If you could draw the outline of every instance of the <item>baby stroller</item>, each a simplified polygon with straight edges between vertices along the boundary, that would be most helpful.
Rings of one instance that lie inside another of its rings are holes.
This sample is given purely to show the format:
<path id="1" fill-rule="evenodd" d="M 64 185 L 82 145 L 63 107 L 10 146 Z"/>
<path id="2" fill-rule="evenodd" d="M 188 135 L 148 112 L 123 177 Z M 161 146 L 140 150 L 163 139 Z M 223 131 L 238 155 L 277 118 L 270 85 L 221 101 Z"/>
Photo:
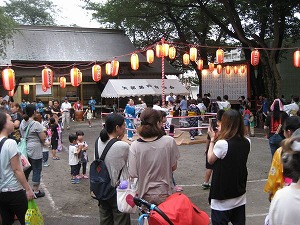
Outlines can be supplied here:
<path id="1" fill-rule="evenodd" d="M 182 193 L 174 193 L 167 198 L 166 201 L 157 206 L 146 201 L 138 197 L 134 197 L 134 203 L 138 206 L 142 213 L 143 214 L 139 217 L 138 224 L 141 225 L 148 225 L 146 224 L 153 225 L 208 225 L 210 221 L 208 215 L 203 211 L 202 211 L 190 201 L 188 197 Z"/>

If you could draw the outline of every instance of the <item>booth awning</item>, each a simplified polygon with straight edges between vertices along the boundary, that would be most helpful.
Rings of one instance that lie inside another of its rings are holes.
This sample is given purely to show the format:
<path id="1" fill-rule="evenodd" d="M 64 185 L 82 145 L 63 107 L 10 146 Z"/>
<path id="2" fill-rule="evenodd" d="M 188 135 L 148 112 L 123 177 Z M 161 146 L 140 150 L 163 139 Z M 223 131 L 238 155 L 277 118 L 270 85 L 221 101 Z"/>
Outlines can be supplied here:
<path id="1" fill-rule="evenodd" d="M 150 95 L 157 96 L 162 94 L 161 79 L 110 79 L 106 85 L 100 97 L 107 98 L 129 97 L 132 96 L 141 96 Z M 179 94 L 186 95 L 190 92 L 181 84 L 179 80 L 175 79 L 165 79 L 165 94 L 168 95 L 172 93 L 176 95 Z"/>

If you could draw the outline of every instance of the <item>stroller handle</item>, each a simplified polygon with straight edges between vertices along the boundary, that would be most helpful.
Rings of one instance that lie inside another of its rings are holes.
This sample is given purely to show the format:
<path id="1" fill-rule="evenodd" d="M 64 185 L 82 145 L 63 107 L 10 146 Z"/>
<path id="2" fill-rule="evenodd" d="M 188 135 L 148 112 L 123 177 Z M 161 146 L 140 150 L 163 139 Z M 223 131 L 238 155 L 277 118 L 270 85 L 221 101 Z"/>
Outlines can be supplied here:
<path id="1" fill-rule="evenodd" d="M 141 207 L 143 205 L 149 210 L 153 210 L 155 211 L 167 221 L 170 225 L 175 225 L 172 222 L 165 213 L 160 210 L 155 204 L 152 204 L 143 199 L 138 197 L 134 197 L 134 202 L 137 206 Z"/>

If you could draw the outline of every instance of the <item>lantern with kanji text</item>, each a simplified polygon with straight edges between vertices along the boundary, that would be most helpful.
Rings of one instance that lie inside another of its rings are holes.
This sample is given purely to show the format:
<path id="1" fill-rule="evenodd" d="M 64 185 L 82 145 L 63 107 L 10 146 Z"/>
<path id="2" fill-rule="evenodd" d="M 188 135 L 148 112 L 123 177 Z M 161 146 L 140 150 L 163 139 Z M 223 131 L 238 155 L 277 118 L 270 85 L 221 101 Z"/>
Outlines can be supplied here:
<path id="1" fill-rule="evenodd" d="M 214 63 L 210 62 L 209 65 L 209 72 L 211 72 L 211 74 L 214 70 Z"/>
<path id="2" fill-rule="evenodd" d="M 173 60 L 174 58 L 175 60 L 176 54 L 176 48 L 173 46 L 172 45 L 169 49 L 169 58 Z"/>
<path id="3" fill-rule="evenodd" d="M 294 59 L 293 57 L 294 65 L 295 67 L 300 68 L 300 50 L 298 50 L 294 52 L 294 57 L 293 55 Z"/>
<path id="4" fill-rule="evenodd" d="M 193 47 L 192 48 L 191 46 L 189 55 L 190 57 L 191 62 L 192 61 L 196 61 L 197 57 L 197 48 Z"/>
<path id="5" fill-rule="evenodd" d="M 60 85 L 61 88 L 65 88 L 66 86 L 66 78 L 64 77 L 60 77 L 59 81 Z"/>
<path id="6" fill-rule="evenodd" d="M 95 64 L 92 68 L 92 77 L 95 82 L 97 82 L 101 80 L 102 76 L 102 69 L 100 65 Z"/>
<path id="7" fill-rule="evenodd" d="M 217 65 L 217 73 L 220 74 L 222 73 L 222 65 L 218 64 L 220 65 Z"/>
<path id="8" fill-rule="evenodd" d="M 112 68 L 110 69 L 112 69 L 111 74 L 113 76 L 117 76 L 119 71 L 119 61 L 115 59 L 113 60 L 112 60 L 111 64 Z"/>
<path id="9" fill-rule="evenodd" d="M 153 63 L 154 59 L 154 51 L 152 49 L 148 49 L 146 53 L 147 61 L 149 64 Z"/>
<path id="10" fill-rule="evenodd" d="M 201 59 L 200 58 L 197 62 L 197 68 L 198 70 L 202 70 L 203 68 L 203 60 Z"/>
<path id="11" fill-rule="evenodd" d="M 216 59 L 217 63 L 218 63 L 220 64 L 224 62 L 224 51 L 222 49 L 218 49 L 216 52 Z"/>
<path id="12" fill-rule="evenodd" d="M 7 68 L 2 71 L 2 81 L 4 89 L 9 91 L 14 89 L 15 85 L 15 75 L 14 70 L 10 68 Z"/>
<path id="13" fill-rule="evenodd" d="M 139 58 L 137 54 L 135 53 L 134 52 L 131 56 L 131 66 L 132 70 L 138 70 L 139 66 Z"/>
<path id="14" fill-rule="evenodd" d="M 30 91 L 30 86 L 28 84 L 24 84 L 26 85 L 23 85 L 23 93 L 26 95 L 28 95 Z"/>
<path id="15" fill-rule="evenodd" d="M 71 69 L 70 73 L 70 77 L 72 86 L 76 87 L 80 85 L 80 79 L 79 75 L 80 76 L 79 72 L 80 72 L 78 68 L 75 67 Z"/>
<path id="16" fill-rule="evenodd" d="M 256 49 L 252 51 L 251 54 L 251 65 L 256 66 L 259 64 L 260 56 L 260 52 Z"/>
<path id="17" fill-rule="evenodd" d="M 50 88 L 53 84 L 53 78 L 54 80 L 53 76 L 54 78 L 53 71 L 49 68 L 45 67 L 42 71 L 42 86 L 43 84 L 46 88 Z"/>
<path id="18" fill-rule="evenodd" d="M 183 63 L 185 66 L 189 65 L 190 61 L 190 59 L 189 54 L 185 53 L 183 56 Z"/>

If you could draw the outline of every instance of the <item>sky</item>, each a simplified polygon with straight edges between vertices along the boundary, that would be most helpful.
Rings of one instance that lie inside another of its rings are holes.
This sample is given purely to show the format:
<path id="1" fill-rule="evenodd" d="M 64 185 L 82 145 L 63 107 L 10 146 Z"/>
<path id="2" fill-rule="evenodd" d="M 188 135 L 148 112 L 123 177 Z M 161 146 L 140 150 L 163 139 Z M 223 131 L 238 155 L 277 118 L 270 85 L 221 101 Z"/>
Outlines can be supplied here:
<path id="1" fill-rule="evenodd" d="M 99 23 L 94 20 L 92 20 L 92 13 L 93 12 L 82 9 L 82 7 L 84 4 L 82 1 L 78 0 L 52 0 L 52 1 L 57 7 L 57 8 L 60 12 L 57 17 L 56 20 L 57 25 L 65 25 L 67 26 L 75 24 L 78 26 L 83 27 L 90 27 L 95 28 L 99 27 Z M 5 5 L 4 2 L 6 0 L 0 0 L 0 6 Z M 105 0 L 100 0 L 103 1 Z"/>

